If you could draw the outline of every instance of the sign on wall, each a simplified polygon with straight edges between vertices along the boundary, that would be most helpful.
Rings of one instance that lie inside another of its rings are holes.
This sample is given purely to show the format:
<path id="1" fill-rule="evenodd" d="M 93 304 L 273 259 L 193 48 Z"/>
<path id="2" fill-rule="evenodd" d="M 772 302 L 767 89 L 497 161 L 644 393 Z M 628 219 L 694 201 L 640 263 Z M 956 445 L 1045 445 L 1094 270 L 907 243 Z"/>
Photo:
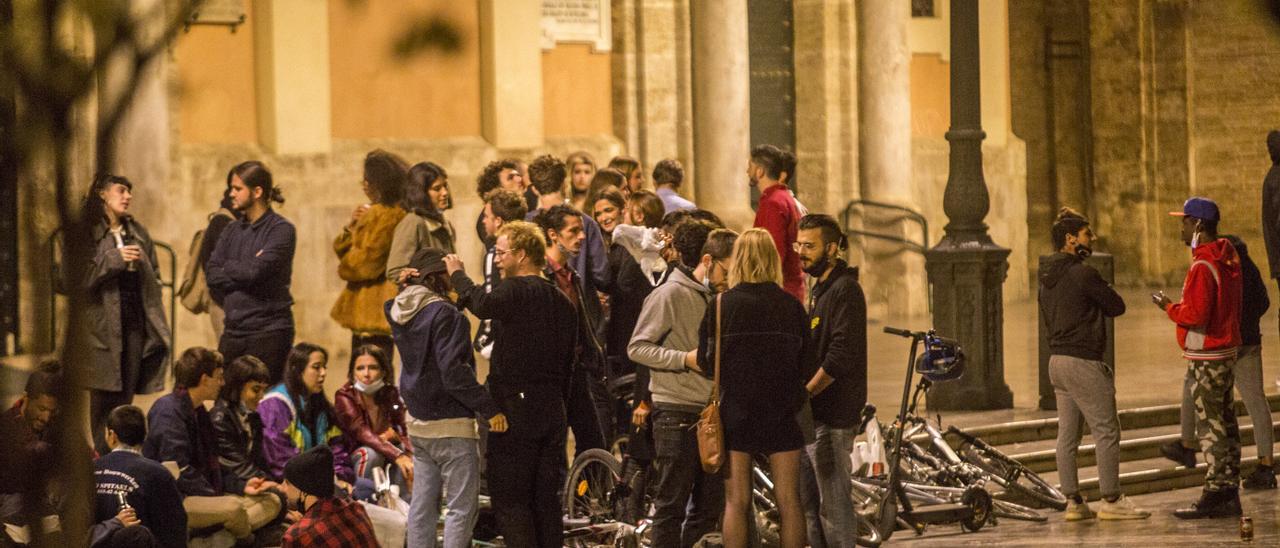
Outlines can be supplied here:
<path id="1" fill-rule="evenodd" d="M 557 43 L 592 43 L 594 52 L 606 52 L 611 50 L 611 27 L 610 0 L 543 0 L 541 25 L 542 29 L 542 49 L 553 49 Z"/>

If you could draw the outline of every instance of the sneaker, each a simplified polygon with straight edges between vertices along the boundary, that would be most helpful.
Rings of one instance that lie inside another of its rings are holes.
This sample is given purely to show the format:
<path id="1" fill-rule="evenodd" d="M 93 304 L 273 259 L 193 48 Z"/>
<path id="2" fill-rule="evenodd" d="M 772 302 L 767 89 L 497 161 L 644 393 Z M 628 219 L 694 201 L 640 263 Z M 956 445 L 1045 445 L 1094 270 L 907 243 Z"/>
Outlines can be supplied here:
<path id="1" fill-rule="evenodd" d="M 1095 514 L 1089 507 L 1086 501 L 1082 501 L 1077 503 L 1069 498 L 1064 517 L 1067 522 L 1086 520 L 1094 518 Z"/>
<path id="2" fill-rule="evenodd" d="M 1113 502 L 1109 502 L 1104 499 L 1098 514 L 1099 519 L 1104 520 L 1120 520 L 1143 519 L 1150 517 L 1151 513 L 1145 510 L 1137 508 L 1127 496 L 1121 495 L 1118 499 Z"/>
<path id="3" fill-rule="evenodd" d="M 1161 454 L 1166 458 L 1187 468 L 1194 468 L 1196 464 L 1195 450 L 1184 447 L 1179 441 L 1175 440 L 1160 446 Z"/>
<path id="4" fill-rule="evenodd" d="M 1261 464 L 1259 464 L 1249 476 L 1244 479 L 1243 486 L 1247 489 L 1277 489 L 1277 484 L 1276 474 L 1273 467 Z"/>
<path id="5" fill-rule="evenodd" d="M 1243 514 L 1237 489 L 1233 487 L 1220 489 L 1215 491 L 1204 491 L 1200 500 L 1187 507 L 1175 510 L 1173 516 L 1182 519 L 1192 519 L 1238 517 Z"/>

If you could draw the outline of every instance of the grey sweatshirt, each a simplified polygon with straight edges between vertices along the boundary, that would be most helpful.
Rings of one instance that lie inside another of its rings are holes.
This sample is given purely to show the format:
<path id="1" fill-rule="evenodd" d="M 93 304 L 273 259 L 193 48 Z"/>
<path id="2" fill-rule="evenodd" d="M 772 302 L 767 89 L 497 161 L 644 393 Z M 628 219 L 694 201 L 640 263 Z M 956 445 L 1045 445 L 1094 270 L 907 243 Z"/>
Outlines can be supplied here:
<path id="1" fill-rule="evenodd" d="M 664 404 L 701 407 L 708 403 L 714 383 L 696 372 L 685 367 L 684 360 L 688 351 L 697 349 L 699 345 L 699 328 L 713 294 L 709 288 L 693 280 L 681 268 L 673 270 L 667 281 L 654 289 L 646 299 L 628 347 L 628 356 L 633 362 L 651 368 L 650 389 L 655 405 Z"/>

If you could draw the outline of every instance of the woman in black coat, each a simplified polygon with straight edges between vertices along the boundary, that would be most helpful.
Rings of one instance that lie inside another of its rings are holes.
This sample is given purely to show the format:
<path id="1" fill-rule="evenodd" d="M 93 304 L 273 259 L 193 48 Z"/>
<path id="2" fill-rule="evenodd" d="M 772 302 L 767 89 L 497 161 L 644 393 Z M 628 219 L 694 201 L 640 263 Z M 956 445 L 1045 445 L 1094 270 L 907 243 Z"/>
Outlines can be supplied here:
<path id="1" fill-rule="evenodd" d="M 135 394 L 149 394 L 162 390 L 169 361 L 170 331 L 164 311 L 154 243 L 145 228 L 128 212 L 133 196 L 133 184 L 126 178 L 108 174 L 98 174 L 85 198 L 83 219 L 92 222 L 93 256 L 81 281 L 89 296 L 84 310 L 90 336 L 89 345 L 92 373 L 87 377 L 86 387 L 90 389 L 90 419 L 95 448 L 101 455 L 110 452 L 103 439 L 106 417 L 115 407 L 132 403 Z"/>
<path id="2" fill-rule="evenodd" d="M 805 402 L 803 367 L 811 351 L 805 311 L 798 301 L 782 289 L 782 270 L 778 252 L 768 231 L 757 228 L 746 231 L 735 243 L 729 275 L 730 288 L 710 303 L 701 328 L 698 364 L 706 376 L 714 376 L 717 324 L 720 322 L 720 378 L 721 412 L 727 460 L 723 468 L 725 484 L 724 542 L 726 547 L 745 547 L 751 490 L 750 469 L 753 454 L 768 455 L 780 512 L 782 547 L 798 547 L 805 545 L 805 522 L 799 494 L 800 451 L 804 448 L 804 436 L 796 417 Z"/>

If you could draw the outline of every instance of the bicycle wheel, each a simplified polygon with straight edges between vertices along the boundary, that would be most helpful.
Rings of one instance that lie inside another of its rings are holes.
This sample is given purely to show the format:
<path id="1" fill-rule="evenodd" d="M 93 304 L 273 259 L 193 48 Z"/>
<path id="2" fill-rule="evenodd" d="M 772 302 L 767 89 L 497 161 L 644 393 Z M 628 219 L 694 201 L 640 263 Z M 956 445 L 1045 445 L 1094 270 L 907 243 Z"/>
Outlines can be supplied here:
<path id="1" fill-rule="evenodd" d="M 568 519 L 588 518 L 591 524 L 614 520 L 614 491 L 620 481 L 621 465 L 608 451 L 599 448 L 586 450 L 575 458 L 564 488 L 564 508 Z"/>
<path id="2" fill-rule="evenodd" d="M 1015 520 L 1037 522 L 1045 522 L 1048 518 L 1031 508 L 1007 501 L 997 499 L 993 500 L 992 511 L 993 515 L 998 518 L 1006 518 Z"/>
<path id="3" fill-rule="evenodd" d="M 1036 502 L 1058 510 L 1065 510 L 1068 501 L 1061 492 L 1038 475 L 994 448 L 970 436 L 962 445 L 960 453 L 963 459 L 990 474 L 1008 491 L 1028 498 Z"/>

